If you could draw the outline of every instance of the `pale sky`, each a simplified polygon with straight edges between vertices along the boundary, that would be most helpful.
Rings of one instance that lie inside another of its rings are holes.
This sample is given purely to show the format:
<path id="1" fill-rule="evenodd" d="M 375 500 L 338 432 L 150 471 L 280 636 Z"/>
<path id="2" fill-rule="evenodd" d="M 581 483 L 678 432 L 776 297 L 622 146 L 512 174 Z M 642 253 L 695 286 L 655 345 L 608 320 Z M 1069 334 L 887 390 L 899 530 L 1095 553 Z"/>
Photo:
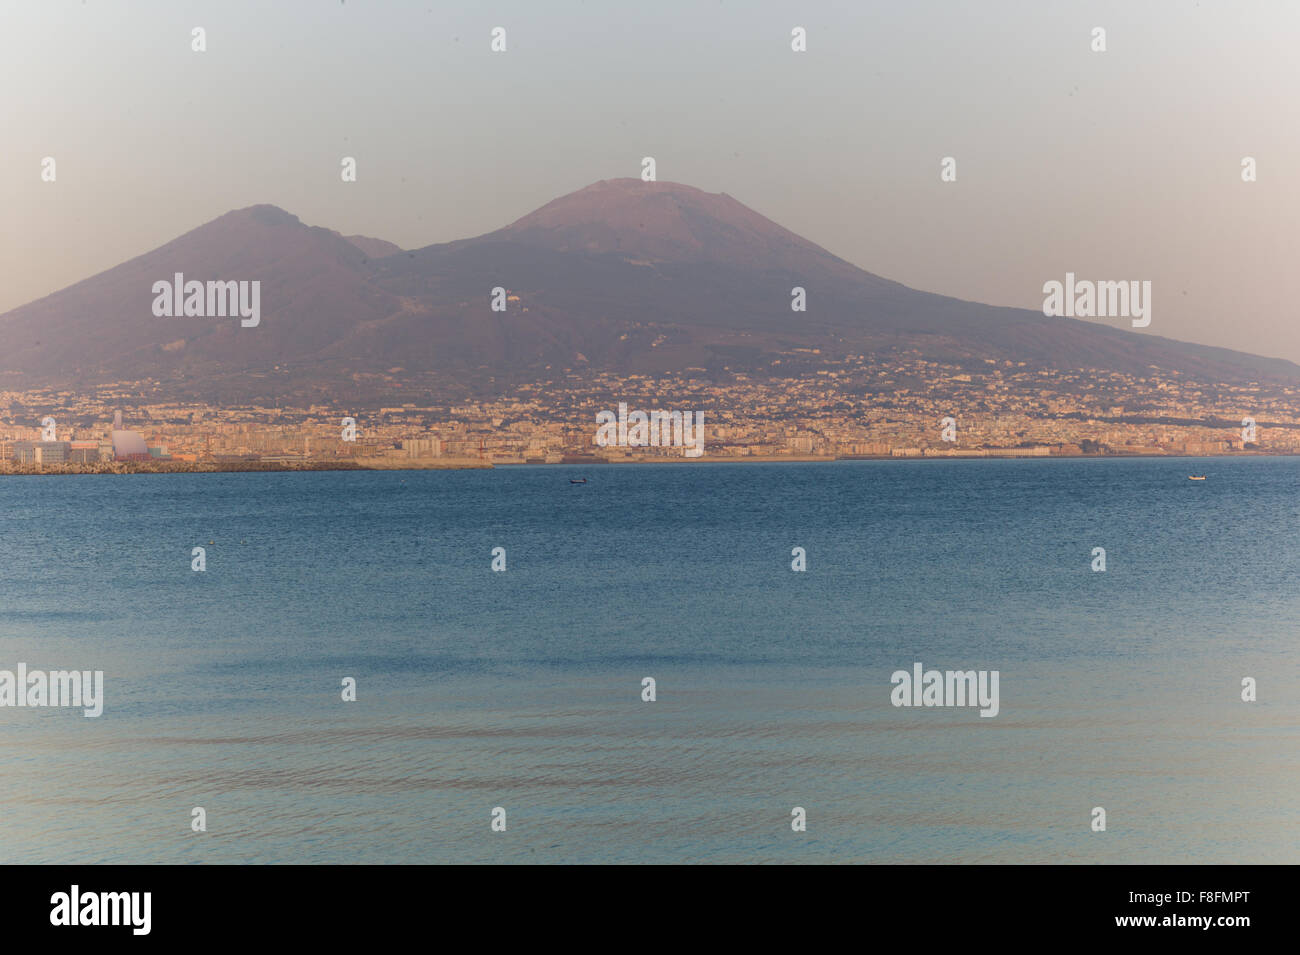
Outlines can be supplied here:
<path id="1" fill-rule="evenodd" d="M 658 178 L 727 194 L 857 265 L 913 287 L 993 304 L 1041 309 L 1043 283 L 1073 270 L 1079 278 L 1153 281 L 1153 322 L 1146 332 L 1300 361 L 1300 329 L 1290 282 L 1300 241 L 1300 65 L 1300 4 L 1293 0 L 886 2 L 715 0 L 466 2 L 382 0 L 0 0 L 0 311 L 31 301 L 136 256 L 234 208 L 265 202 L 283 207 L 309 224 L 380 237 L 409 248 L 482 234 L 595 180 L 639 175 L 642 156 L 656 157 Z M 342 183 L 339 162 L 356 156 L 359 181 Z M 940 182 L 940 160 L 957 159 L 957 182 Z M 491 53 L 490 30 L 507 29 L 507 52 Z M 791 52 L 790 31 L 807 28 L 808 51 Z M 1244 156 L 1256 157 L 1258 182 L 1240 180 Z M 1091 30 L 1105 27 L 1108 52 L 1091 52 Z M 190 50 L 193 27 L 206 29 L 207 53 Z M 45 156 L 57 160 L 57 182 L 40 181 Z"/>

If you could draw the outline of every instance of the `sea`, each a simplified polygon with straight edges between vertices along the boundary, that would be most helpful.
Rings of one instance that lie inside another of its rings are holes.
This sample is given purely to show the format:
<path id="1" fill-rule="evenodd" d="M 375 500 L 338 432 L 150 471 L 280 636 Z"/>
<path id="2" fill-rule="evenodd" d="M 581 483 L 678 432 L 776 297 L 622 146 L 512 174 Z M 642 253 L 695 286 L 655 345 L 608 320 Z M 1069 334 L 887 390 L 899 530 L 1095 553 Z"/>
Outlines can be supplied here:
<path id="1" fill-rule="evenodd" d="M 102 716 L 67 707 L 0 707 L 0 863 L 1088 863 L 1295 863 L 1300 857 L 1300 458 L 1248 457 L 524 466 L 481 470 L 0 477 L 0 669 L 103 671 Z M 893 674 L 915 667 L 999 673 L 997 716 L 971 706 L 895 706 Z"/>

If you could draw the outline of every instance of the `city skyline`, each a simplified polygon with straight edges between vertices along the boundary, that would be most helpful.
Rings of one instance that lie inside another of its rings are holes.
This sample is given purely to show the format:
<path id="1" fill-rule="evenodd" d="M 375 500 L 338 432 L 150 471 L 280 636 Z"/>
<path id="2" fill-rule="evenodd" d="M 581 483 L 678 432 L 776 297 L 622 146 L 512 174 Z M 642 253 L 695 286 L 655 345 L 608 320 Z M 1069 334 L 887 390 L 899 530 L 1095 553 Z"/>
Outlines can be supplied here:
<path id="1" fill-rule="evenodd" d="M 604 374 L 524 386 L 495 398 L 386 406 L 222 407 L 137 399 L 128 385 L 101 397 L 73 394 L 0 392 L 0 459 L 32 464 L 29 445 L 41 437 L 38 409 L 54 409 L 49 421 L 66 440 L 96 438 L 101 455 L 83 464 L 118 459 L 119 428 L 107 425 L 112 409 L 125 405 L 135 410 L 128 423 L 145 436 L 152 463 L 305 465 L 343 462 L 383 467 L 661 460 L 692 460 L 673 447 L 601 447 L 598 440 L 600 410 L 626 404 L 644 411 L 673 407 L 698 410 L 704 419 L 704 461 L 876 457 L 1280 454 L 1300 454 L 1300 387 L 1269 395 L 1257 386 L 1213 386 L 1155 374 L 1141 380 L 1111 373 L 1107 392 L 1095 389 L 1105 374 L 1091 369 L 1059 376 L 1007 362 L 972 375 L 916 355 L 885 362 L 852 356 L 808 378 L 753 381 L 742 375 L 724 384 L 680 375 L 660 380 Z"/>

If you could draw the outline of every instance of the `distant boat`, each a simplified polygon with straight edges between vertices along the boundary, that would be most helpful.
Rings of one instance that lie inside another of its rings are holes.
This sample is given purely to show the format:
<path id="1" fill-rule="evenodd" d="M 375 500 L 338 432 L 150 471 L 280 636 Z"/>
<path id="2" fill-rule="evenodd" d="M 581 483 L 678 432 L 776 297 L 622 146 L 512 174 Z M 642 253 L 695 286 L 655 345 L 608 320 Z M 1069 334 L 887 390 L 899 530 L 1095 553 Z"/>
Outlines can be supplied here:
<path id="1" fill-rule="evenodd" d="M 570 479 L 570 484 L 583 484 L 587 483 L 587 479 L 585 477 L 580 479 Z"/>
<path id="2" fill-rule="evenodd" d="M 1194 475 L 1189 475 L 1187 479 L 1194 481 L 1202 481 L 1206 480 L 1206 475 L 1200 475 L 1198 476 Z"/>

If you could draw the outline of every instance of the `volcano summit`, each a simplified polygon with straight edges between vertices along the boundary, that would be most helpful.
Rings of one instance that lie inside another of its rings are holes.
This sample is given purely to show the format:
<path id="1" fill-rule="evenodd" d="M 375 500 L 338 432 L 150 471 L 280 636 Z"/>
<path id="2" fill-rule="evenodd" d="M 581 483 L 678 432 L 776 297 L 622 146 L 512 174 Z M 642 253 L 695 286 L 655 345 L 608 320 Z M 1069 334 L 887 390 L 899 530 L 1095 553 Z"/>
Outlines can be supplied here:
<path id="1" fill-rule="evenodd" d="M 153 379 L 164 397 L 230 402 L 321 400 L 364 393 L 416 395 L 458 391 L 485 394 L 514 383 L 593 373 L 711 377 L 813 374 L 829 358 L 907 354 L 952 365 L 1012 362 L 1020 367 L 1147 374 L 1152 368 L 1209 382 L 1300 383 L 1300 367 L 1286 362 L 1023 309 L 994 307 L 918 291 L 862 270 L 728 197 L 673 183 L 606 180 L 561 197 L 494 233 L 405 252 L 381 240 L 310 227 L 275 206 L 259 205 L 228 213 L 144 255 L 0 317 L 0 388 L 19 390 L 56 386 L 84 390 L 115 382 Z M 153 311 L 153 284 L 180 272 L 191 279 L 260 282 L 260 323 L 255 329 L 183 314 L 160 318 Z M 802 289 L 807 311 L 791 307 Z"/>

